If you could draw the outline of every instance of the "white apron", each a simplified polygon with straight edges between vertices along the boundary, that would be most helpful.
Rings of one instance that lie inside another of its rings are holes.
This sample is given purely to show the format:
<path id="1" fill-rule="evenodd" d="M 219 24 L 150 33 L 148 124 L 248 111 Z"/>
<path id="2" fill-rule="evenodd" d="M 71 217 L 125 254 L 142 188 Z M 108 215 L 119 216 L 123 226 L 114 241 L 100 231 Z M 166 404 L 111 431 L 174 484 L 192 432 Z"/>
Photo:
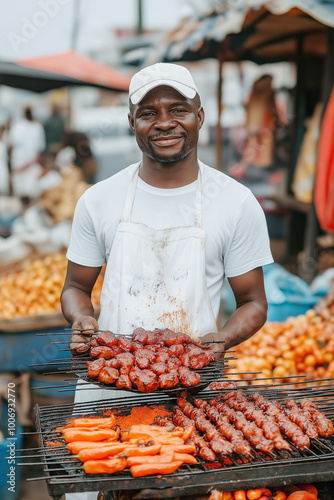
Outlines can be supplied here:
<path id="1" fill-rule="evenodd" d="M 140 223 L 132 223 L 131 219 L 135 196 L 140 164 L 133 173 L 126 197 L 122 215 L 109 256 L 101 296 L 101 313 L 99 319 L 99 328 L 110 330 L 117 334 L 131 334 L 135 328 L 140 327 L 150 330 L 157 328 L 168 328 L 186 333 L 196 339 L 207 333 L 217 331 L 216 320 L 214 316 L 206 283 L 205 266 L 205 232 L 202 227 L 202 210 L 201 193 L 202 177 L 200 168 L 196 185 L 195 213 L 194 226 L 179 227 L 157 230 Z M 75 402 L 81 402 L 130 396 L 130 392 L 105 389 L 93 389 L 94 385 L 90 383 L 86 390 L 76 390 Z M 89 493 L 65 495 L 67 500 L 96 500 L 97 493 Z"/>

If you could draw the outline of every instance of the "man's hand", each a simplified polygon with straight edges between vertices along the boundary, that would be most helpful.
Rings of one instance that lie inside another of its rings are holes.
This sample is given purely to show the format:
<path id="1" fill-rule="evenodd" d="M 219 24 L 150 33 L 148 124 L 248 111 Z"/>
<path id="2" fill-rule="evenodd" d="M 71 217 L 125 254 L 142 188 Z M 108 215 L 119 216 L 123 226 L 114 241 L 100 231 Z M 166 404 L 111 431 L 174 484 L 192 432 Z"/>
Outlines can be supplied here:
<path id="1" fill-rule="evenodd" d="M 85 346 L 89 347 L 87 335 L 91 335 L 93 331 L 98 329 L 98 324 L 94 317 L 94 308 L 91 299 L 91 294 L 93 287 L 100 272 L 101 268 L 93 268 L 79 265 L 72 262 L 68 261 L 67 273 L 61 297 L 61 303 L 63 315 L 72 326 L 72 334 L 69 347 L 73 355 L 83 354 L 85 351 Z M 84 330 L 84 335 L 81 334 Z"/>
<path id="2" fill-rule="evenodd" d="M 99 327 L 97 322 L 95 318 L 91 316 L 80 316 L 72 325 L 72 333 L 69 346 L 72 355 L 78 355 L 82 354 L 86 352 L 85 347 L 88 351 L 88 344 L 89 338 Z M 80 334 L 77 332 L 80 331 Z"/>
<path id="3" fill-rule="evenodd" d="M 209 333 L 201 337 L 199 345 L 204 348 L 210 348 L 210 350 L 214 352 L 216 359 L 224 358 L 225 354 L 225 344 L 222 340 L 221 332 L 217 332 L 215 333 Z M 215 342 L 213 343 L 209 344 L 211 343 L 209 342 Z"/>

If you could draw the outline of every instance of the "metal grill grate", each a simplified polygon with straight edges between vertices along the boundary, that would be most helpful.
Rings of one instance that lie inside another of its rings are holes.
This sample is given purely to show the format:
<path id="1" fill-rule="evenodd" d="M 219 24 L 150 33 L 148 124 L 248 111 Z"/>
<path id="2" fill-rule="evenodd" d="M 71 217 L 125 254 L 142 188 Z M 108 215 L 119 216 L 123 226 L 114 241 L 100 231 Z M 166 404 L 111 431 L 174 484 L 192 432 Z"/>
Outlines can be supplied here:
<path id="1" fill-rule="evenodd" d="M 126 470 L 111 476 L 101 475 L 93 476 L 87 475 L 77 467 L 65 445 L 60 447 L 47 446 L 44 442 L 58 440 L 55 428 L 65 424 L 66 420 L 74 416 L 103 415 L 103 409 L 108 408 L 123 416 L 130 414 L 132 407 L 163 405 L 167 411 L 171 411 L 177 400 L 167 395 L 153 393 L 147 396 L 141 393 L 139 397 L 133 396 L 108 402 L 102 401 L 35 408 L 36 426 L 40 439 L 40 448 L 26 458 L 37 457 L 42 460 L 50 494 L 56 499 L 64 493 L 80 491 L 113 490 L 144 490 L 137 498 L 159 498 L 166 497 L 166 488 L 171 488 L 169 495 L 174 496 L 208 492 L 216 485 L 221 489 L 231 489 L 231 480 L 234 489 L 264 485 L 286 484 L 296 482 L 322 481 L 334 478 L 334 438 L 311 440 L 311 447 L 301 453 L 290 440 L 291 450 L 266 454 L 253 451 L 251 460 L 234 454 L 227 459 L 222 457 L 219 461 L 208 464 L 200 459 L 197 465 L 184 465 L 173 474 L 160 477 L 154 476 L 135 478 Z M 312 399 L 328 418 L 334 419 L 334 380 L 330 380 L 326 386 L 319 386 L 292 388 L 286 385 L 267 388 L 251 387 L 240 387 L 246 395 L 258 391 L 268 399 L 277 399 L 282 402 L 291 398 L 297 401 L 304 397 Z M 205 400 L 210 400 L 215 393 L 203 390 L 198 396 Z"/>

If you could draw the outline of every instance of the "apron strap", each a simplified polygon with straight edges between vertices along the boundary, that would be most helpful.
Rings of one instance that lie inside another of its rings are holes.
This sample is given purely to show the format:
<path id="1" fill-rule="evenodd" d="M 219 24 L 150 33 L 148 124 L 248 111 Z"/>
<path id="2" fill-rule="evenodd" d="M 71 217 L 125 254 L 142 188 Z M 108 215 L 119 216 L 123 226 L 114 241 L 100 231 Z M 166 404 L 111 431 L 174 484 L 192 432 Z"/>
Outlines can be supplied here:
<path id="1" fill-rule="evenodd" d="M 121 218 L 121 222 L 130 222 L 131 218 L 137 185 L 137 183 L 141 161 L 135 169 L 130 181 L 126 196 L 123 210 Z M 195 221 L 194 223 L 195 227 L 201 228 L 202 224 L 202 175 L 201 166 L 199 162 L 199 167 L 198 176 L 196 184 L 195 204 L 194 208 L 195 212 Z"/>
<path id="2" fill-rule="evenodd" d="M 121 218 L 121 222 L 130 222 L 133 207 L 135 196 L 139 171 L 140 165 L 141 167 L 141 162 L 140 162 L 135 169 L 132 175 L 126 196 L 123 210 Z"/>
<path id="3" fill-rule="evenodd" d="M 198 176 L 196 184 L 195 206 L 195 227 L 201 228 L 202 226 L 202 172 L 200 162 L 199 165 Z"/>

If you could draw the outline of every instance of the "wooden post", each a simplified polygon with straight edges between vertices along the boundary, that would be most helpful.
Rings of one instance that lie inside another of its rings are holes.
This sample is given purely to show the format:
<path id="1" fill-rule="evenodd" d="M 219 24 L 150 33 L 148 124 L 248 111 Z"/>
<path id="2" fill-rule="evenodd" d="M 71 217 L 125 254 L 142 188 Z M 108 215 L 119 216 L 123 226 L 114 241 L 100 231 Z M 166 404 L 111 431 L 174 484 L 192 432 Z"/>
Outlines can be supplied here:
<path id="1" fill-rule="evenodd" d="M 223 146 L 222 139 L 221 113 L 222 107 L 222 98 L 223 68 L 223 58 L 219 56 L 218 63 L 218 78 L 217 101 L 217 120 L 215 140 L 215 168 L 218 170 L 223 170 L 223 164 L 222 166 L 223 157 L 222 150 Z"/>
<path id="2" fill-rule="evenodd" d="M 296 69 L 297 73 L 296 84 L 294 95 L 294 116 L 291 133 L 290 154 L 291 154 L 287 176 L 287 193 L 292 195 L 292 185 L 297 161 L 305 130 L 304 124 L 306 108 L 305 101 L 304 68 L 303 45 L 303 34 L 299 34 L 296 38 Z M 287 239 L 286 256 L 288 260 L 295 259 L 298 254 L 303 248 L 303 244 L 305 220 L 305 215 L 294 210 L 289 210 L 289 215 L 287 223 Z"/>

